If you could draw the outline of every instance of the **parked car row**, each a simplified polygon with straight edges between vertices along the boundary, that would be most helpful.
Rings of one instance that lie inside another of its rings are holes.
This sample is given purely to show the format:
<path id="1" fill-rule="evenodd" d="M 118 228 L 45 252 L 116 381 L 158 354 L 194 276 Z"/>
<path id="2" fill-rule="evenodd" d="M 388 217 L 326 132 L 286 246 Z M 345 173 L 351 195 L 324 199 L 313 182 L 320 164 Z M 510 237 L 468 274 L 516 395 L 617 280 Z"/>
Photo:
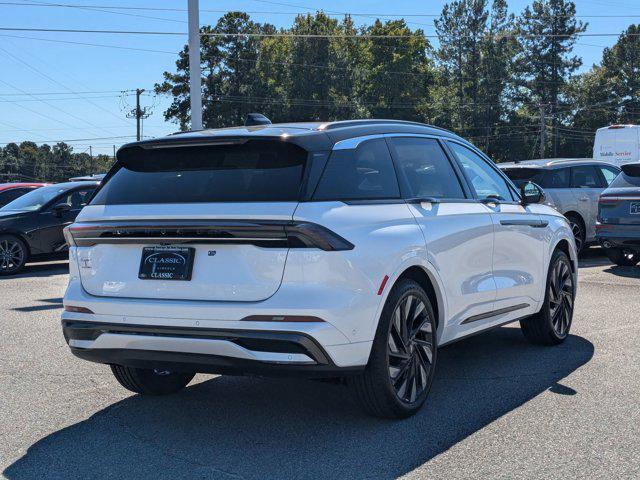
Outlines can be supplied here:
<path id="1" fill-rule="evenodd" d="M 577 249 L 579 254 L 587 246 L 596 243 L 596 222 L 598 210 L 598 199 L 601 193 L 607 188 L 620 172 L 620 168 L 607 163 L 586 159 L 548 159 L 546 160 L 534 160 L 499 164 L 500 168 L 517 184 L 527 181 L 531 181 L 541 186 L 545 190 L 547 204 L 553 207 L 561 213 L 569 220 L 575 239 Z"/>
<path id="2" fill-rule="evenodd" d="M 44 184 L 32 184 L 28 187 L 20 187 L 8 188 L 5 192 L 19 190 L 21 194 L 0 208 L 0 276 L 18 273 L 29 259 L 37 258 L 66 250 L 67 246 L 63 234 L 63 228 L 72 223 L 100 183 L 96 181 L 81 181 L 48 185 Z"/>
<path id="3" fill-rule="evenodd" d="M 534 182 L 544 188 L 547 204 L 554 207 L 569 220 L 573 232 L 578 253 L 582 252 L 585 247 L 597 243 L 601 244 L 611 261 L 619 265 L 636 265 L 640 260 L 638 250 L 640 246 L 639 235 L 636 229 L 640 228 L 640 199 L 638 163 L 623 164 L 621 168 L 610 163 L 588 159 L 549 159 L 547 160 L 533 160 L 499 164 L 500 168 L 518 185 L 528 181 Z"/>

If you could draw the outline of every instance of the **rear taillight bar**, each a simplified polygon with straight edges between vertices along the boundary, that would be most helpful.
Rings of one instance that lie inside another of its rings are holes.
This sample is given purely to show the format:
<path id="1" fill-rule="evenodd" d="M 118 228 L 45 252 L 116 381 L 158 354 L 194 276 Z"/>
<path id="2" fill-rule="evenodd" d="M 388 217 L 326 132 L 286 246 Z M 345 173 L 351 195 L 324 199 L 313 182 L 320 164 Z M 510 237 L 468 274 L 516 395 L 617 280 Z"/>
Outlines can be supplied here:
<path id="1" fill-rule="evenodd" d="M 177 221 L 164 221 L 90 222 L 73 224 L 65 229 L 65 237 L 69 246 L 91 246 L 99 244 L 147 244 L 151 243 L 166 244 L 202 243 L 209 244 L 249 244 L 265 248 L 316 248 L 327 251 L 351 250 L 355 246 L 332 231 L 320 225 L 311 222 L 279 221 L 230 220 L 218 221 L 197 220 Z"/>

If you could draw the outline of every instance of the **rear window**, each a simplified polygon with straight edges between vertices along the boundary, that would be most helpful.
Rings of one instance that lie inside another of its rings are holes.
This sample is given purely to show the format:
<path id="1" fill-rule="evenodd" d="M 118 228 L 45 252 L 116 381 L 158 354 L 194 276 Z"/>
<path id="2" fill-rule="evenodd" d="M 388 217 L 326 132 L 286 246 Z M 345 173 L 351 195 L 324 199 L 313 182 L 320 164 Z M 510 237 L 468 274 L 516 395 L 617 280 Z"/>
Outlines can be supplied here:
<path id="1" fill-rule="evenodd" d="M 615 188 L 626 188 L 631 187 L 640 188 L 640 176 L 632 176 L 622 172 L 616 177 L 610 185 L 610 187 Z"/>
<path id="2" fill-rule="evenodd" d="M 147 148 L 135 147 L 122 151 L 118 157 L 117 169 L 95 196 L 91 203 L 100 205 L 117 204 L 197 203 L 218 202 L 247 202 L 298 201 L 307 155 L 306 151 L 294 145 L 282 142 L 260 140 L 237 144 L 171 147 L 167 148 Z"/>
<path id="3" fill-rule="evenodd" d="M 519 186 L 529 181 L 533 182 L 541 186 L 544 180 L 544 170 L 535 168 L 506 168 L 502 171 L 518 186 Z"/>

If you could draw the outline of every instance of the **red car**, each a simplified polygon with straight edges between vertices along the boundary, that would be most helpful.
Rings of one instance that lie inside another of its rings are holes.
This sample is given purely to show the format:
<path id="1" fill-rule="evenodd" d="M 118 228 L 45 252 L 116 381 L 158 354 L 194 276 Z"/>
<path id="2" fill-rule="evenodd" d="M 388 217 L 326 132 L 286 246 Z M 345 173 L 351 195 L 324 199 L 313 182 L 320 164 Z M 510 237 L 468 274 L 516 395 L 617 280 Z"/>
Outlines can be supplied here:
<path id="1" fill-rule="evenodd" d="M 37 188 L 48 185 L 45 183 L 0 183 L 0 208 L 17 198 Z"/>

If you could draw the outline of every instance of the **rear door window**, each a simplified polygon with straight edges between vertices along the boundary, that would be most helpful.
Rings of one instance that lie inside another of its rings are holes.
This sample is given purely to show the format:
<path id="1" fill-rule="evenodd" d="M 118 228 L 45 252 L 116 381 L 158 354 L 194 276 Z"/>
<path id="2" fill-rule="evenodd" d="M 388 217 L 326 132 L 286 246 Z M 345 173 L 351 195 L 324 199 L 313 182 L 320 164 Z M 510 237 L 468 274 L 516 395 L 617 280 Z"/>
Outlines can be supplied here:
<path id="1" fill-rule="evenodd" d="M 570 187 L 570 168 L 559 168 L 557 169 L 553 169 L 546 172 L 542 186 L 544 188 L 557 189 Z"/>
<path id="2" fill-rule="evenodd" d="M 602 187 L 600 178 L 594 166 L 586 165 L 573 167 L 571 169 L 571 188 L 598 188 Z"/>
<path id="3" fill-rule="evenodd" d="M 404 179 L 409 190 L 408 194 L 412 197 L 419 198 L 429 197 L 455 199 L 463 199 L 465 196 L 456 173 L 437 140 L 433 139 L 398 137 L 400 138 L 390 138 L 389 142 L 398 164 L 400 174 Z"/>
<path id="4" fill-rule="evenodd" d="M 337 150 L 333 151 L 314 195 L 314 200 L 372 200 L 395 199 L 401 198 L 397 179 L 389 151 L 384 139 L 374 139 L 362 143 L 355 149 Z"/>
<path id="5" fill-rule="evenodd" d="M 143 204 L 176 203 L 245 202 L 298 201 L 307 155 L 305 150 L 292 144 L 279 141 L 252 140 L 245 142 L 230 142 L 226 144 L 156 148 L 133 147 L 120 153 L 115 173 L 106 182 L 93 199 L 91 204 Z"/>

